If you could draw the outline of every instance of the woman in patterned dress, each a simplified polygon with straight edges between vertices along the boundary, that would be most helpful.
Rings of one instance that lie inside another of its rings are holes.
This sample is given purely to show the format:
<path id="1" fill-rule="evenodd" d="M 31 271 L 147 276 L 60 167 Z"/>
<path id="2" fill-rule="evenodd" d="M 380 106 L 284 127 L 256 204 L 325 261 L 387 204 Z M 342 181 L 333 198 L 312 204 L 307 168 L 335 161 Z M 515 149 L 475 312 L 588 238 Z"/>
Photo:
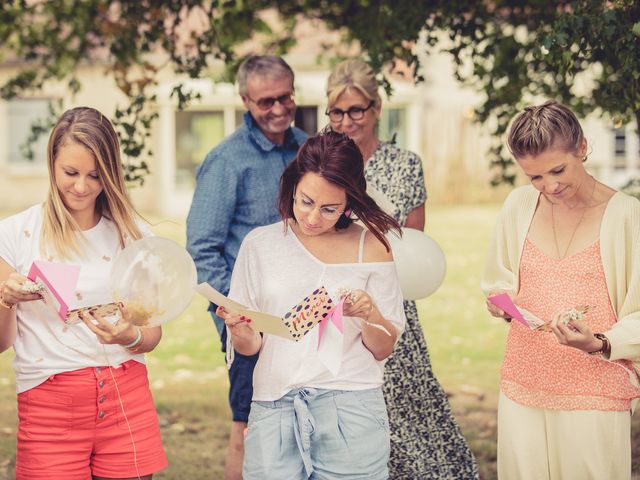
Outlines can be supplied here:
<path id="1" fill-rule="evenodd" d="M 501 373 L 498 412 L 498 478 L 533 480 L 590 479 L 631 479 L 630 417 L 640 395 L 640 386 L 637 373 L 640 354 L 640 202 L 599 182 L 587 173 L 584 164 L 589 147 L 577 118 L 568 108 L 555 102 L 547 102 L 541 105 L 528 107 L 515 118 L 508 135 L 508 146 L 519 166 L 532 183 L 511 191 L 501 211 L 487 260 L 482 286 L 487 295 L 506 293 L 520 306 L 537 317 L 531 326 L 525 321 L 511 321 Z M 507 313 L 488 301 L 487 305 L 491 314 L 511 320 Z"/>
<path id="2" fill-rule="evenodd" d="M 472 479 L 478 477 L 474 457 L 467 445 L 452 414 L 446 395 L 433 373 L 424 336 L 420 325 L 415 302 L 405 300 L 406 329 L 385 367 L 385 380 L 383 388 L 388 409 L 391 433 L 390 479 Z M 332 129 L 345 133 L 355 141 L 363 154 L 368 193 L 404 227 L 424 230 L 426 193 L 421 160 L 416 154 L 399 148 L 392 143 L 382 142 L 377 138 L 376 125 L 381 109 L 381 101 L 374 73 L 367 64 L 359 60 L 347 60 L 338 65 L 329 78 L 327 87 L 328 105 L 327 113 Z"/>

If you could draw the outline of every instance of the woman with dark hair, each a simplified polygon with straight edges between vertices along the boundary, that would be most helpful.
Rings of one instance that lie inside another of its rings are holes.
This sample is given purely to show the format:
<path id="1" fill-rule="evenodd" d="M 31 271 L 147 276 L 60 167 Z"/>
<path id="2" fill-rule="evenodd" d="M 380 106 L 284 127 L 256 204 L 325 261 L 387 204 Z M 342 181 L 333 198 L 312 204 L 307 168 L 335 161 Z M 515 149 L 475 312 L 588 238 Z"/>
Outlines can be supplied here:
<path id="1" fill-rule="evenodd" d="M 312 291 L 324 286 L 335 301 L 345 295 L 342 339 L 330 339 L 343 342 L 339 368 L 330 368 L 319 351 L 319 328 L 314 328 L 298 342 L 267 334 L 261 335 L 253 330 L 249 319 L 218 309 L 218 314 L 224 318 L 236 351 L 244 355 L 260 354 L 254 373 L 254 392 L 246 439 L 243 475 L 244 479 L 306 479 L 311 478 L 388 479 L 389 433 L 387 414 L 381 389 L 384 365 L 404 327 L 405 319 L 400 289 L 385 232 L 399 228 L 395 220 L 383 212 L 367 194 L 361 154 L 354 142 L 341 133 L 329 132 L 308 139 L 281 178 L 279 209 L 285 226 L 279 223 L 253 230 L 243 241 L 234 269 L 229 296 L 255 310 L 282 316 Z M 357 216 L 368 228 L 363 228 L 352 221 L 351 215 Z"/>

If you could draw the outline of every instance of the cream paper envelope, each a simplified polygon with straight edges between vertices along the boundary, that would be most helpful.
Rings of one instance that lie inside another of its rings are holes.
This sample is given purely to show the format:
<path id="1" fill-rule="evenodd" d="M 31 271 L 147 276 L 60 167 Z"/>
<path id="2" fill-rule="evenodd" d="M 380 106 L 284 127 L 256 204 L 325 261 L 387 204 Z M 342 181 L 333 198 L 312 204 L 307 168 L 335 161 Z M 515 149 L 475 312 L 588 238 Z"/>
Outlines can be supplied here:
<path id="1" fill-rule="evenodd" d="M 196 286 L 196 291 L 202 295 L 211 302 L 217 305 L 222 306 L 228 311 L 232 313 L 243 315 L 251 319 L 251 327 L 255 330 L 261 332 L 275 335 L 292 340 L 297 340 L 289 330 L 280 317 L 260 312 L 250 310 L 245 306 L 225 296 L 207 283 L 202 283 Z"/>
<path id="2" fill-rule="evenodd" d="M 246 311 L 247 307 L 235 301 L 228 298 L 205 282 L 196 285 L 195 290 L 211 302 L 219 306 L 223 306 L 227 310 L 233 313 L 241 313 L 241 309 Z"/>
<path id="3" fill-rule="evenodd" d="M 276 335 L 291 340 L 298 341 L 284 324 L 281 318 L 276 316 L 246 309 L 244 309 L 239 313 L 251 319 L 251 327 L 255 330 L 261 332 Z"/>

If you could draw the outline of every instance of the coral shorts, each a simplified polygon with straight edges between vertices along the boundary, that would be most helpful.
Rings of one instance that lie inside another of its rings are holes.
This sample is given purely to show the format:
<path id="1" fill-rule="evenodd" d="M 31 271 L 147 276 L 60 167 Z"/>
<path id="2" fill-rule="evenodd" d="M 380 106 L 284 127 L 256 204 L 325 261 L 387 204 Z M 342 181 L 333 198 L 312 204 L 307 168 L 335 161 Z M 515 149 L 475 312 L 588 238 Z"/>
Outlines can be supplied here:
<path id="1" fill-rule="evenodd" d="M 40 385 L 18 395 L 18 410 L 19 420 L 16 465 L 16 480 L 86 480 L 94 476 L 113 478 L 135 478 L 156 472 L 167 466 L 167 460 L 162 445 L 157 415 L 149 388 L 146 365 L 130 360 L 118 368 L 101 367 L 87 368 L 55 375 Z"/>

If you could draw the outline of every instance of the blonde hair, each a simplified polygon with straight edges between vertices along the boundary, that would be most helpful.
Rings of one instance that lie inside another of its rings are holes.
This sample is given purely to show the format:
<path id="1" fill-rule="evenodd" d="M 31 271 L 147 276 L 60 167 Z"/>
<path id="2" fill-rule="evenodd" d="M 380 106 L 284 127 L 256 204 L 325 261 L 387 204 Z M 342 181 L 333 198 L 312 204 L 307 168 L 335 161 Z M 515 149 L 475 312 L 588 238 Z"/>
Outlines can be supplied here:
<path id="1" fill-rule="evenodd" d="M 82 238 L 77 234 L 81 229 L 65 205 L 56 184 L 54 164 L 61 148 L 70 144 L 80 145 L 87 149 L 95 160 L 99 179 L 103 189 L 96 200 L 95 208 L 99 214 L 113 221 L 119 233 L 120 245 L 124 247 L 126 238 L 134 240 L 143 237 L 135 220 L 138 216 L 128 196 L 125 184 L 118 137 L 110 121 L 97 110 L 89 107 L 78 107 L 66 111 L 60 118 L 51 132 L 47 148 L 47 156 L 50 184 L 49 192 L 44 205 L 44 218 L 40 243 L 42 252 L 46 255 L 53 254 L 61 259 L 68 259 L 73 252 L 83 257 L 83 250 L 80 244 Z"/>
<path id="2" fill-rule="evenodd" d="M 508 147 L 514 157 L 519 158 L 531 155 L 535 156 L 553 148 L 558 148 L 567 152 L 576 153 L 582 148 L 585 143 L 584 133 L 574 113 L 566 106 L 554 101 L 547 101 L 541 105 L 527 107 L 515 117 L 509 129 L 507 141 Z"/>
<path id="3" fill-rule="evenodd" d="M 361 93 L 367 99 L 373 101 L 376 107 L 381 106 L 381 98 L 378 92 L 378 82 L 375 77 L 375 74 L 369 65 L 362 60 L 354 59 L 344 61 L 337 65 L 330 75 L 328 79 L 326 92 L 329 106 L 333 105 L 344 91 L 354 89 Z"/>

